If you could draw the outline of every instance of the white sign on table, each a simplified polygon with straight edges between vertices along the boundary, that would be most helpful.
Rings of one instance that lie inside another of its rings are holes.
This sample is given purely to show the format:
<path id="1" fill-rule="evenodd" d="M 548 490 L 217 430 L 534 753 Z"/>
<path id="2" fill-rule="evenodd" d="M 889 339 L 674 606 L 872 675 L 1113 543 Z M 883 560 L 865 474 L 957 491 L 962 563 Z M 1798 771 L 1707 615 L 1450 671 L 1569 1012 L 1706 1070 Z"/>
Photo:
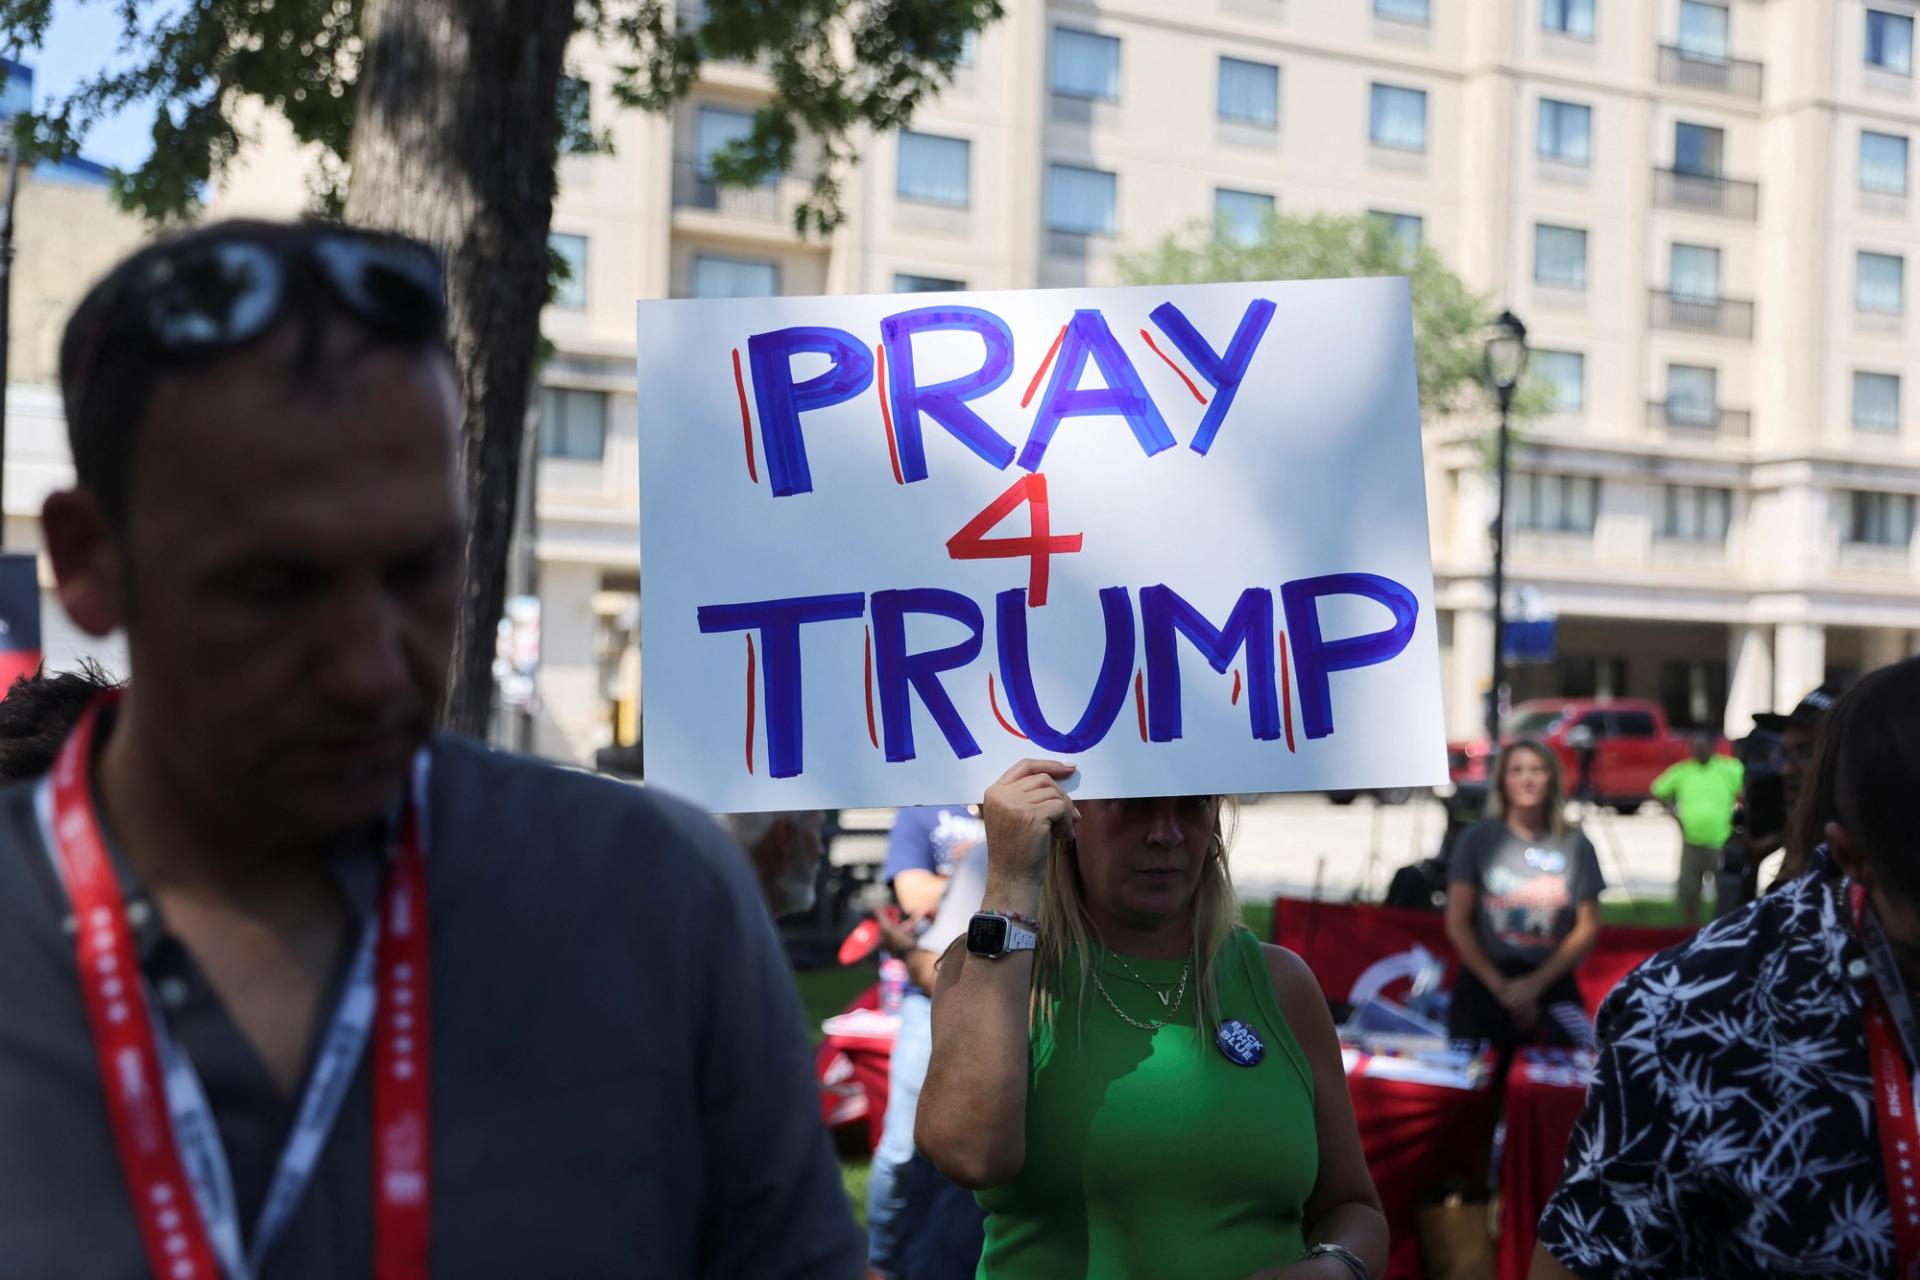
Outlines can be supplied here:
<path id="1" fill-rule="evenodd" d="M 1417 786 L 1445 781 L 1444 740 L 1410 308 L 1405 280 L 1380 279 L 985 293 L 643 302 L 638 306 L 645 774 L 650 782 L 725 811 L 972 801 L 1017 757 L 1046 755 L 1077 763 L 1076 796 L 1162 795 Z"/>

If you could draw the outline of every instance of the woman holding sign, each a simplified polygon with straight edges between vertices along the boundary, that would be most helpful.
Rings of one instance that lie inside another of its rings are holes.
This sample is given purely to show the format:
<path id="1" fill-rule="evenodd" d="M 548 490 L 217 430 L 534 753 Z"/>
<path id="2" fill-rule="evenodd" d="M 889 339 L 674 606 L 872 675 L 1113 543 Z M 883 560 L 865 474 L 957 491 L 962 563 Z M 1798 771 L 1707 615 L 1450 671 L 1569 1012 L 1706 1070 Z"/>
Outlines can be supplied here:
<path id="1" fill-rule="evenodd" d="M 1370 1280 L 1385 1262 L 1388 1232 L 1361 1150 L 1333 1024 L 1316 981 L 1295 955 L 1260 943 L 1238 923 L 1218 797 L 1088 800 L 1076 806 L 1060 785 L 1073 766 L 1029 759 L 1007 771 L 984 797 L 989 886 L 966 940 L 944 956 L 935 992 L 932 1057 L 921 1097 L 915 1142 L 949 1178 L 975 1189 L 988 1217 L 981 1275 L 990 1279 L 1199 1276 L 1272 1280 Z"/>

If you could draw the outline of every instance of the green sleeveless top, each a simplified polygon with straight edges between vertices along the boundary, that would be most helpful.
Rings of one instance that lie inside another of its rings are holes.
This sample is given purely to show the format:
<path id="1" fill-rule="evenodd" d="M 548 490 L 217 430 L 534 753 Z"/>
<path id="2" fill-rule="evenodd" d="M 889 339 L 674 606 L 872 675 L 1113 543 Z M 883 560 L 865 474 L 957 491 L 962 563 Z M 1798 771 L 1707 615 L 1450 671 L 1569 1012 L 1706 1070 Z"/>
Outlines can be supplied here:
<path id="1" fill-rule="evenodd" d="M 1123 1022 L 1090 981 L 1080 990 L 1074 961 L 1050 1031 L 1035 1030 L 1031 1042 L 1024 1167 L 1015 1179 L 976 1196 L 988 1215 L 978 1280 L 1161 1279 L 1172 1276 L 1237 1278 L 1295 1261 L 1304 1248 L 1300 1213 L 1318 1178 L 1318 1153 L 1311 1071 L 1275 1000 L 1266 960 L 1252 933 L 1239 927 L 1224 944 L 1217 968 L 1219 1017 L 1247 1023 L 1267 1048 L 1257 1067 L 1236 1066 L 1214 1043 L 1214 1026 L 1195 1038 L 1197 991 L 1191 981 L 1178 1016 L 1152 1033 Z M 1135 1020 L 1150 1024 L 1166 1014 L 1158 998 L 1107 952 L 1097 967 L 1109 997 Z M 1123 958 L 1143 979 L 1160 985 L 1177 981 L 1183 962 Z"/>

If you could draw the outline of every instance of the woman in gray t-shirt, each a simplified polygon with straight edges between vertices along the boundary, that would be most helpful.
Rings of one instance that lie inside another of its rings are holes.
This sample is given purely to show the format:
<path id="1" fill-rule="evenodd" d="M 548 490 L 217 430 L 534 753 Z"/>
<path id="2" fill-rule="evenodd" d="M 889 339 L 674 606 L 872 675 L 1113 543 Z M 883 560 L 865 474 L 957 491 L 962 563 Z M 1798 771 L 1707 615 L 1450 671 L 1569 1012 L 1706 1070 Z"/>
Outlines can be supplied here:
<path id="1" fill-rule="evenodd" d="M 1489 816 L 1461 834 L 1450 864 L 1445 931 L 1462 964 L 1450 1004 L 1449 1031 L 1452 1038 L 1489 1041 L 1505 1052 L 1525 1043 L 1592 1046 L 1594 1033 L 1572 975 L 1598 940 L 1598 896 L 1604 884 L 1593 847 L 1585 836 L 1564 826 L 1564 796 L 1557 762 L 1549 748 L 1527 739 L 1505 746 L 1496 762 Z"/>

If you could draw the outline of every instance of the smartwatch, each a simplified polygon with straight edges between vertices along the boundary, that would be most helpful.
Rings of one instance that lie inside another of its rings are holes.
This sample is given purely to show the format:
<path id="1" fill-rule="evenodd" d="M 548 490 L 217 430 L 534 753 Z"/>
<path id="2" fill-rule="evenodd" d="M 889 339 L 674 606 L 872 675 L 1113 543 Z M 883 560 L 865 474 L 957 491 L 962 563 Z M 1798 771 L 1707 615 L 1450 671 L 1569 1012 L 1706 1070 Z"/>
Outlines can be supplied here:
<path id="1" fill-rule="evenodd" d="M 1011 952 L 1035 950 L 1038 935 L 1006 915 L 992 912 L 978 912 L 971 917 L 967 934 L 967 948 L 969 953 L 986 959 L 997 959 Z"/>

